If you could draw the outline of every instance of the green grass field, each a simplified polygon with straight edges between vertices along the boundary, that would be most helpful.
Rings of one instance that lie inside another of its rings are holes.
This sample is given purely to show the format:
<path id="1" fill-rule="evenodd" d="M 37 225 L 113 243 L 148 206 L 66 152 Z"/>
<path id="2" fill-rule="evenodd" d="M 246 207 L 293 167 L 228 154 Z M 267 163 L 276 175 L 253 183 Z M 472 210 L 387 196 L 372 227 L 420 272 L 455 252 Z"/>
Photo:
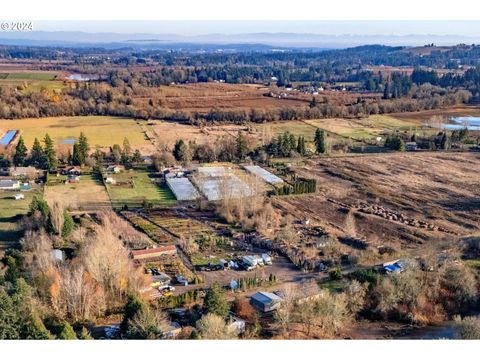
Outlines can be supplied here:
<path id="1" fill-rule="evenodd" d="M 26 199 L 19 200 L 15 200 L 11 197 L 18 192 L 12 191 L 0 191 L 0 250 L 16 244 L 20 238 L 21 234 L 19 226 L 19 222 L 22 216 L 27 214 L 32 198 L 35 196 L 42 197 L 42 188 L 35 188 L 31 190 L 22 192 Z"/>
<path id="2" fill-rule="evenodd" d="M 25 93 L 39 92 L 44 89 L 56 92 L 60 92 L 64 87 L 63 81 L 56 80 L 58 74 L 54 72 L 5 72 L 0 74 L 0 87 L 13 87 Z"/>
<path id="3" fill-rule="evenodd" d="M 155 206 L 170 206 L 176 203 L 174 195 L 166 186 L 160 186 L 155 183 L 157 179 L 151 178 L 152 173 L 148 172 L 145 168 L 136 168 L 136 169 L 128 170 L 119 174 L 111 175 L 116 180 L 117 185 L 107 184 L 108 191 L 112 204 L 116 208 L 120 208 L 124 205 L 131 207 L 137 207 L 142 206 L 145 201 Z"/>
<path id="4" fill-rule="evenodd" d="M 52 80 L 56 78 L 57 74 L 53 72 L 17 72 L 15 73 L 0 73 L 0 79 L 11 79 L 32 80 Z"/>
<path id="5" fill-rule="evenodd" d="M 84 132 L 92 149 L 94 149 L 97 145 L 101 147 L 108 147 L 118 143 L 121 146 L 126 136 L 133 148 L 141 148 L 145 146 L 151 146 L 145 138 L 140 127 L 134 119 L 130 119 L 105 116 L 81 116 L 79 117 L 63 117 L 32 119 L 6 120 L 0 120 L 0 132 L 8 130 L 21 130 L 22 135 L 26 143 L 27 147 L 31 147 L 35 137 L 43 138 L 47 132 L 59 146 L 65 139 L 78 138 L 80 132 Z"/>

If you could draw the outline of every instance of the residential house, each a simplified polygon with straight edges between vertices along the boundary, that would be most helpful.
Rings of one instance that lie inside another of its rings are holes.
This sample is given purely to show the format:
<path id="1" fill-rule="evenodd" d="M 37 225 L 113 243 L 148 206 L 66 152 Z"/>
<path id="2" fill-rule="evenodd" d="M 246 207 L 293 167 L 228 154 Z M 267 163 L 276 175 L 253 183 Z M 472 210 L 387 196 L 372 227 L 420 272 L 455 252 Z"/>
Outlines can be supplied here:
<path id="1" fill-rule="evenodd" d="M 34 167 L 33 166 L 29 166 L 27 167 L 10 167 L 9 172 L 9 176 L 16 177 L 24 177 L 33 178 L 38 174 L 38 170 Z"/>
<path id="2" fill-rule="evenodd" d="M 0 190 L 16 190 L 20 189 L 21 183 L 20 185 L 20 181 L 16 180 L 12 180 L 8 179 L 10 180 L 0 180 Z"/>

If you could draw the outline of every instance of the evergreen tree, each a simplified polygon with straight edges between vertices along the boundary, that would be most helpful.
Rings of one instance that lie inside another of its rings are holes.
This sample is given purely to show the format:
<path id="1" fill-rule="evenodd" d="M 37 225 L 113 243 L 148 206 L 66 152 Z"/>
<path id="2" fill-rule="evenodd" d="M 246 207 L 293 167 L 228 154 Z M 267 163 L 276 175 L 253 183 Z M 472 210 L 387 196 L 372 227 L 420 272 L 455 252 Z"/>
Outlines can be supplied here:
<path id="1" fill-rule="evenodd" d="M 315 136 L 314 140 L 316 148 L 317 153 L 323 154 L 326 152 L 326 148 L 325 133 L 324 131 L 318 128 L 317 129 L 315 133 Z"/>
<path id="2" fill-rule="evenodd" d="M 44 140 L 44 144 L 45 164 L 48 170 L 49 169 L 56 167 L 57 163 L 56 153 L 54 148 L 54 144 L 53 141 L 49 135 L 50 134 L 46 134 Z"/>
<path id="3" fill-rule="evenodd" d="M 315 96 L 313 96 L 309 104 L 310 109 L 311 108 L 315 108 L 317 105 L 317 101 Z"/>
<path id="4" fill-rule="evenodd" d="M 32 166 L 39 167 L 43 167 L 45 162 L 45 157 L 43 149 L 38 139 L 36 138 L 35 137 L 31 152 L 30 159 L 30 163 Z"/>
<path id="5" fill-rule="evenodd" d="M 84 340 L 92 340 L 93 338 L 89 332 L 85 327 L 82 327 L 81 332 L 79 336 L 79 339 Z"/>
<path id="6" fill-rule="evenodd" d="M 126 332 L 128 329 L 128 324 L 130 320 L 134 318 L 134 316 L 138 313 L 143 309 L 145 309 L 146 305 L 142 300 L 142 299 L 138 297 L 135 295 L 129 295 L 127 301 L 127 302 L 124 308 L 124 315 L 123 320 L 120 327 L 121 327 L 122 332 Z"/>
<path id="7" fill-rule="evenodd" d="M 77 338 L 76 334 L 74 330 L 70 324 L 67 322 L 65 320 L 61 326 L 61 328 L 59 334 L 57 335 L 57 339 L 62 340 L 76 340 Z"/>
<path id="8" fill-rule="evenodd" d="M 222 317 L 226 317 L 230 309 L 229 303 L 224 291 L 218 283 L 214 283 L 208 290 L 205 297 L 204 302 L 204 306 L 208 313 L 212 313 L 218 315 Z"/>
<path id="9" fill-rule="evenodd" d="M 178 139 L 175 143 L 173 151 L 173 155 L 177 161 L 182 161 L 182 148 L 183 148 L 185 144 L 183 140 L 184 139 Z"/>
<path id="10" fill-rule="evenodd" d="M 245 157 L 247 153 L 247 146 L 245 138 L 241 131 L 239 131 L 238 134 L 236 141 L 236 156 L 239 161 L 242 161 Z"/>
<path id="11" fill-rule="evenodd" d="M 73 153 L 71 159 L 72 164 L 78 166 L 82 165 L 84 163 L 84 159 L 81 152 L 80 147 L 76 142 L 73 146 Z"/>
<path id="12" fill-rule="evenodd" d="M 139 150 L 137 149 L 136 149 L 132 158 L 133 163 L 137 164 L 141 163 L 143 159 L 141 154 Z"/>
<path id="13" fill-rule="evenodd" d="M 81 162 L 80 165 L 84 165 L 88 156 L 90 148 L 89 147 L 88 141 L 86 137 L 83 132 L 81 132 L 79 137 L 78 144 L 78 149 L 80 157 Z"/>
<path id="14" fill-rule="evenodd" d="M 13 162 L 15 166 L 24 166 L 27 155 L 27 149 L 26 147 L 22 136 L 20 136 L 19 140 L 16 147 L 15 152 L 13 159 Z"/>

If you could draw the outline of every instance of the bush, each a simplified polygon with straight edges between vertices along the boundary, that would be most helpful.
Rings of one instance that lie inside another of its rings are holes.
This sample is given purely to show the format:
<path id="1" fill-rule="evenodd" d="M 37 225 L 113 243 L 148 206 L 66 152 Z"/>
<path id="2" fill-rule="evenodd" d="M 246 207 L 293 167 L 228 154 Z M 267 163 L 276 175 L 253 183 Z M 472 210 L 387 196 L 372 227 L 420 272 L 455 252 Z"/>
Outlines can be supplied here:
<path id="1" fill-rule="evenodd" d="M 329 275 L 331 280 L 338 280 L 342 279 L 343 275 L 342 274 L 341 269 L 337 268 L 334 268 L 329 271 Z"/>
<path id="2" fill-rule="evenodd" d="M 360 283 L 364 283 L 377 284 L 381 277 L 377 270 L 373 269 L 361 269 L 353 272 L 349 275 L 351 279 L 353 279 L 359 281 Z"/>

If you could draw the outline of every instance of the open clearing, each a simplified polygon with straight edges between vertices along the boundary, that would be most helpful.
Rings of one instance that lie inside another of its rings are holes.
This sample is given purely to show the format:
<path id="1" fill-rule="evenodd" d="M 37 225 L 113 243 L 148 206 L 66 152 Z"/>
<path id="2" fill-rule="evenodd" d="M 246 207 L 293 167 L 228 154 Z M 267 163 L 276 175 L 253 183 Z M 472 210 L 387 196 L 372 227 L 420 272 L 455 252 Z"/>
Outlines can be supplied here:
<path id="1" fill-rule="evenodd" d="M 50 204 L 56 201 L 64 205 L 64 207 L 70 210 L 91 211 L 95 212 L 101 210 L 111 209 L 110 199 L 100 179 L 95 174 L 83 171 L 79 182 L 75 183 L 66 183 L 60 182 L 57 184 L 53 185 L 53 182 L 58 178 L 49 176 L 49 181 L 45 187 L 44 196 L 45 200 Z M 60 180 L 65 180 L 65 177 L 58 176 Z"/>
<path id="2" fill-rule="evenodd" d="M 19 221 L 23 215 L 27 215 L 32 198 L 35 196 L 41 197 L 42 192 L 41 188 L 33 188 L 32 190 L 20 192 L 26 197 L 21 200 L 15 200 L 11 197 L 18 192 L 12 191 L 0 191 L 0 252 L 5 248 L 13 246 L 18 242 L 20 235 Z"/>
<path id="3" fill-rule="evenodd" d="M 410 248 L 431 240 L 456 239 L 480 230 L 480 153 L 429 153 L 402 153 L 378 155 L 350 156 L 331 158 L 321 158 L 308 161 L 302 166 L 295 169 L 300 176 L 317 179 L 319 192 L 315 195 L 277 197 L 274 202 L 278 207 L 300 219 L 311 219 L 331 232 L 338 235 L 350 235 L 353 231 L 356 237 L 365 239 L 375 245 L 395 245 Z M 399 213 L 406 218 L 431 224 L 431 229 L 427 226 L 414 226 L 395 219 Z M 361 208 L 374 205 L 391 212 L 386 218 Z M 347 214 L 351 210 L 354 216 L 353 226 L 347 222 Z"/>
<path id="4" fill-rule="evenodd" d="M 141 128 L 133 119 L 104 116 L 81 116 L 79 117 L 62 117 L 31 119 L 9 120 L 0 120 L 0 131 L 15 129 L 21 131 L 27 147 L 31 147 L 35 137 L 42 139 L 47 132 L 50 135 L 57 145 L 61 145 L 65 140 L 73 138 L 78 138 L 80 132 L 84 132 L 92 149 L 98 145 L 100 147 L 107 147 L 117 144 L 122 145 L 125 137 L 127 137 L 132 147 L 146 150 L 151 149 L 152 145 L 146 140 Z"/>

